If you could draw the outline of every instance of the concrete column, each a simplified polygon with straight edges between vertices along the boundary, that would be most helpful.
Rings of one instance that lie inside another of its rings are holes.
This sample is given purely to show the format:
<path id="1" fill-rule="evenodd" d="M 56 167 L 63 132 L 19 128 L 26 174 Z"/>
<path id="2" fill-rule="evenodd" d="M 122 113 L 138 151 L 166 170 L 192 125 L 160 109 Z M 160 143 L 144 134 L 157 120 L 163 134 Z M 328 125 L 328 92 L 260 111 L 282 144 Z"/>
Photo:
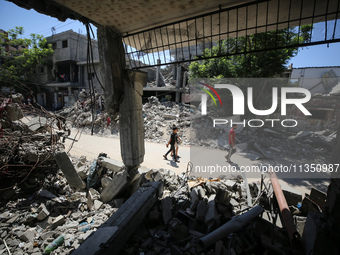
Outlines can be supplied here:
<path id="1" fill-rule="evenodd" d="M 66 88 L 68 89 L 68 105 L 66 106 L 70 106 L 72 104 L 71 100 L 72 94 L 72 88 L 70 87 Z"/>
<path id="2" fill-rule="evenodd" d="M 124 89 L 124 85 L 129 83 L 129 78 L 127 73 L 125 69 L 126 67 L 124 48 L 122 41 L 122 35 L 119 33 L 108 27 L 99 26 L 97 30 L 98 44 L 102 78 L 102 82 L 104 86 L 105 90 L 104 96 L 105 100 L 105 106 L 106 110 L 112 118 L 118 114 L 119 110 L 119 106 L 123 99 Z"/>
<path id="3" fill-rule="evenodd" d="M 70 77 L 69 75 L 70 79 L 70 82 L 73 83 L 74 82 L 73 75 L 74 69 L 74 65 L 72 62 L 70 65 Z"/>
<path id="4" fill-rule="evenodd" d="M 176 87 L 177 88 L 176 95 L 176 103 L 180 103 L 180 94 L 179 90 L 181 86 L 181 65 L 178 65 L 177 68 L 177 72 Z"/>
<path id="5" fill-rule="evenodd" d="M 56 88 L 54 91 L 54 111 L 57 107 L 58 99 L 57 90 Z"/>
<path id="6" fill-rule="evenodd" d="M 121 104 L 119 109 L 120 113 L 119 119 L 120 129 L 120 136 L 121 154 L 123 161 L 126 166 L 132 167 L 140 165 L 143 161 L 145 152 L 144 143 L 144 131 L 142 107 L 142 103 L 143 85 L 146 85 L 147 79 L 147 73 L 139 71 L 133 71 L 129 71 L 130 82 L 124 86 L 124 98 Z"/>
<path id="7" fill-rule="evenodd" d="M 122 35 L 108 27 L 100 27 L 97 29 L 99 53 L 102 75 L 102 80 L 104 84 L 105 91 L 104 96 L 106 110 L 113 119 L 119 113 L 120 135 L 121 153 L 123 161 L 125 165 L 132 168 L 139 165 L 143 162 L 145 152 L 144 147 L 144 132 L 142 110 L 142 100 L 143 86 L 147 80 L 147 73 L 135 71 L 126 71 L 126 65 L 124 47 L 122 41 Z"/>
<path id="8" fill-rule="evenodd" d="M 156 86 L 159 87 L 160 87 L 160 66 L 157 66 L 156 79 Z M 159 59 L 157 59 L 157 64 L 159 65 L 161 64 L 161 60 Z"/>

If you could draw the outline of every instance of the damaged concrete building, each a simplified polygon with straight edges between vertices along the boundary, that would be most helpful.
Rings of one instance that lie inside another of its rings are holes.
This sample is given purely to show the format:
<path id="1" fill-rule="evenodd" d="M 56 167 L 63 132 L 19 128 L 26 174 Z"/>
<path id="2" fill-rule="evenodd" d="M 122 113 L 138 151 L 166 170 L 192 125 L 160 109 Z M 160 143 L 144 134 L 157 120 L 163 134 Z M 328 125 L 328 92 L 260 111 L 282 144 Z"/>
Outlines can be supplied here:
<path id="1" fill-rule="evenodd" d="M 170 63 L 166 60 L 158 65 L 156 56 L 172 48 L 180 48 L 185 43 L 192 45 L 211 40 L 215 41 L 229 37 L 236 37 L 318 22 L 338 21 L 339 1 L 334 0 L 324 1 L 319 0 L 283 1 L 189 1 L 102 1 L 87 0 L 82 2 L 61 0 L 46 1 L 24 0 L 10 0 L 19 6 L 55 17 L 62 21 L 70 18 L 97 25 L 99 57 L 105 94 L 105 103 L 108 114 L 113 117 L 119 116 L 120 140 L 122 163 L 112 163 L 103 153 L 91 164 L 89 176 L 83 173 L 88 185 L 96 182 L 98 191 L 86 189 L 87 198 L 72 190 L 80 190 L 86 186 L 80 174 L 74 167 L 83 168 L 86 163 L 84 157 L 73 164 L 65 152 L 56 153 L 55 157 L 61 172 L 50 185 L 63 192 L 70 192 L 68 197 L 51 194 L 43 189 L 36 193 L 39 199 L 48 197 L 50 208 L 40 205 L 28 206 L 29 199 L 13 204 L 26 212 L 24 220 L 19 214 L 4 213 L 0 218 L 5 219 L 6 232 L 1 235 L 11 238 L 10 248 L 16 251 L 29 250 L 31 254 L 45 248 L 45 253 L 54 248 L 56 254 L 63 254 L 66 248 L 73 254 L 227 254 L 312 254 L 322 254 L 326 248 L 333 254 L 339 253 L 340 223 L 339 217 L 340 185 L 339 179 L 332 179 L 327 195 L 312 191 L 303 204 L 308 215 L 302 240 L 293 219 L 294 206 L 300 198 L 290 200 L 285 197 L 274 173 L 270 173 L 271 183 L 249 184 L 239 176 L 212 179 L 196 178 L 190 179 L 190 163 L 186 173 L 177 176 L 167 170 L 143 172 L 139 167 L 145 158 L 142 95 L 147 79 L 146 73 L 138 70 L 144 67 L 157 66 Z M 143 53 L 148 62 L 126 70 L 126 59 L 135 60 L 139 55 L 134 53 Z M 51 210 L 59 212 L 58 216 L 46 219 L 36 235 L 36 222 L 45 218 Z M 340 136 L 337 136 L 332 163 L 339 164 Z M 50 229 L 69 233 L 65 246 L 56 249 L 64 240 L 63 236 L 57 237 Z M 268 42 L 259 50 L 272 50 L 279 46 L 275 43 Z M 20 246 L 11 227 L 14 223 L 18 225 L 14 231 L 25 243 Z M 123 190 L 126 197 L 121 201 L 111 200 Z M 328 39 L 324 39 L 312 44 L 331 43 L 340 39 Z M 76 240 L 72 240 L 72 235 L 77 231 L 86 232 Z M 291 42 L 287 47 L 300 47 L 299 42 Z M 103 205 L 103 201 L 113 201 L 114 207 Z M 33 229 L 22 228 L 22 224 L 31 225 Z M 81 211 L 72 214 L 71 206 Z M 253 52 L 239 51 L 234 54 L 247 54 Z M 64 207 L 65 198 L 72 203 Z M 258 216 L 270 216 L 270 221 Z M 81 213 L 88 210 L 93 208 L 95 212 Z M 3 249 L 10 250 L 4 241 Z M 275 224 L 279 217 L 282 225 Z M 35 243 L 35 235 L 40 241 Z M 125 48 L 123 42 L 131 47 Z M 87 232 L 93 226 L 95 230 Z M 104 172 L 106 176 L 97 175 Z M 81 202 L 72 204 L 76 200 Z"/>
<path id="2" fill-rule="evenodd" d="M 41 105 L 49 109 L 59 109 L 74 104 L 74 102 L 78 100 L 78 95 L 81 89 L 89 89 L 89 78 L 93 80 L 94 86 L 99 92 L 101 89 L 99 82 L 96 78 L 94 73 L 87 74 L 86 61 L 88 41 L 88 37 L 70 30 L 63 32 L 46 38 L 47 42 L 52 45 L 54 51 L 51 66 L 43 66 L 36 69 L 37 82 L 39 83 L 41 89 L 41 93 L 37 94 L 37 102 Z M 92 48 L 95 68 L 98 73 L 100 73 L 100 67 L 98 63 L 99 56 L 98 53 L 98 45 L 96 40 L 92 40 Z"/>

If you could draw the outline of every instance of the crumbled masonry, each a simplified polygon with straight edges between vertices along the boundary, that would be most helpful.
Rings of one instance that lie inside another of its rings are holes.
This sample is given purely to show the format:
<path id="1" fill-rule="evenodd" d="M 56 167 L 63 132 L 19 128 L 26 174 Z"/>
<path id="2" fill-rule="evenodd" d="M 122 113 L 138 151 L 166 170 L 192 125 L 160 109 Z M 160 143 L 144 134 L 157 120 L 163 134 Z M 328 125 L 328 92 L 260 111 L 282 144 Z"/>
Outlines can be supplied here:
<path id="1" fill-rule="evenodd" d="M 178 174 L 166 169 L 126 168 L 122 162 L 108 158 L 105 153 L 101 153 L 96 160 L 91 162 L 84 157 L 72 158 L 65 152 L 62 140 L 67 139 L 70 132 L 66 125 L 68 121 L 63 117 L 29 105 L 24 106 L 19 101 L 4 99 L 0 109 L 1 114 L 0 177 L 1 188 L 0 197 L 0 254 L 5 254 L 9 251 L 13 254 L 41 254 L 47 246 L 61 236 L 63 241 L 51 254 L 101 254 L 130 254 L 229 254 L 303 254 L 303 247 L 310 251 L 316 243 L 318 250 L 329 238 L 325 229 L 315 227 L 327 224 L 326 214 L 340 211 L 334 197 L 330 198 L 331 206 L 326 205 L 327 194 L 314 188 L 304 196 L 290 187 L 282 187 L 283 194 L 293 218 L 294 227 L 301 237 L 292 248 L 285 226 L 280 221 L 269 177 L 264 175 L 261 181 L 247 184 L 241 175 L 223 176 L 213 179 L 190 176 L 190 164 L 186 173 Z M 277 153 L 290 153 L 285 146 L 296 145 L 297 149 L 306 148 L 303 156 L 307 158 L 319 151 L 320 160 L 334 142 L 336 134 L 329 131 L 317 132 L 301 132 L 293 134 L 283 130 L 275 130 L 259 129 L 253 132 L 243 128 L 238 134 L 240 153 L 250 154 L 257 157 L 269 157 Z M 197 140 L 184 134 L 192 127 L 188 116 L 197 109 L 186 105 L 179 105 L 168 102 L 160 102 L 155 98 L 151 98 L 144 106 L 145 114 L 144 122 L 149 124 L 149 128 L 165 122 L 164 133 L 169 132 L 171 124 L 182 125 L 182 133 L 185 143 L 204 145 L 207 141 Z M 267 150 L 262 140 L 250 140 L 265 135 L 275 148 Z M 20 115 L 30 115 L 30 120 L 24 121 Z M 150 110 L 160 111 L 150 118 Z M 158 124 L 150 119 L 159 117 Z M 223 136 L 219 129 L 216 134 Z M 203 123 L 211 123 L 207 118 Z M 222 149 L 226 144 L 219 144 Z"/>

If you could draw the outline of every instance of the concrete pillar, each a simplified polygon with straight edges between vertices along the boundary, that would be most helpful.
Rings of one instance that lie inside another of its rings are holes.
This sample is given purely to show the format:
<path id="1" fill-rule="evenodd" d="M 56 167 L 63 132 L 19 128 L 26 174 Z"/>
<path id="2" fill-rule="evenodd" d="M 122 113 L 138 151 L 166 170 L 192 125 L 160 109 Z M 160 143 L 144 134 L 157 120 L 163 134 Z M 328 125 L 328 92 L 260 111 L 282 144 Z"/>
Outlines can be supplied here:
<path id="1" fill-rule="evenodd" d="M 126 67 L 124 48 L 122 41 L 122 35 L 119 33 L 108 27 L 99 26 L 97 30 L 98 44 L 102 78 L 102 82 L 104 86 L 105 90 L 104 96 L 105 102 L 105 108 L 109 115 L 113 118 L 118 114 L 119 110 L 119 106 L 123 99 L 124 89 L 124 85 L 129 83 L 129 78 L 127 73 L 125 69 Z"/>
<path id="2" fill-rule="evenodd" d="M 181 86 L 181 65 L 178 65 L 177 68 L 177 72 L 176 87 L 177 88 L 176 95 L 176 103 L 180 103 L 180 94 L 179 90 Z"/>
<path id="3" fill-rule="evenodd" d="M 138 166 L 143 162 L 144 158 L 145 151 L 144 144 L 144 131 L 142 107 L 142 103 L 143 85 L 145 85 L 147 81 L 147 73 L 139 71 L 133 71 L 129 70 L 129 75 L 131 83 L 127 84 L 124 88 L 124 98 L 120 106 L 119 112 L 120 114 L 119 120 L 120 128 L 120 136 L 121 154 L 124 164 L 129 167 L 133 167 Z"/>
<path id="4" fill-rule="evenodd" d="M 54 110 L 56 110 L 57 109 L 58 99 L 57 89 L 55 87 L 54 94 Z"/>
<path id="5" fill-rule="evenodd" d="M 68 105 L 67 106 L 73 105 L 72 104 L 71 100 L 72 96 L 72 88 L 70 87 L 66 88 L 68 89 Z"/>
<path id="6" fill-rule="evenodd" d="M 74 65 L 72 62 L 70 65 L 70 77 L 69 75 L 70 79 L 70 82 L 73 83 L 74 81 L 73 75 L 74 69 Z"/>
<path id="7" fill-rule="evenodd" d="M 147 73 L 135 71 L 126 71 L 126 65 L 124 47 L 122 41 L 122 35 L 108 27 L 99 27 L 97 30 L 99 54 L 102 74 L 105 90 L 104 97 L 106 110 L 112 118 L 119 114 L 121 154 L 125 165 L 132 168 L 139 165 L 143 162 L 145 152 L 144 145 L 144 132 L 142 110 L 142 100 L 143 86 L 147 81 Z"/>
<path id="8" fill-rule="evenodd" d="M 157 66 L 156 79 L 156 86 L 159 87 L 160 87 L 160 66 Z M 159 65 L 161 64 L 161 60 L 159 59 L 157 59 L 157 64 Z"/>

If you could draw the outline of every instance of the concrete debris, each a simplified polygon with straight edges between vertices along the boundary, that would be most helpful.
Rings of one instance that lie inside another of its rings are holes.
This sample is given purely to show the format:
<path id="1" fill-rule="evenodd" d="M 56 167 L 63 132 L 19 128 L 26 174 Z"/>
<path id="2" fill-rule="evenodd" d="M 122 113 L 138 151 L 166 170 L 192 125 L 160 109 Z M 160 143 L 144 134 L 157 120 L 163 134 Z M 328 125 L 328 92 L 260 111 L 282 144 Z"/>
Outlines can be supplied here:
<path id="1" fill-rule="evenodd" d="M 60 152 L 55 155 L 55 158 L 59 166 L 59 167 L 64 174 L 70 187 L 76 190 L 76 191 L 82 189 L 86 187 L 86 185 L 83 181 L 78 174 L 69 158 L 66 153 L 67 152 Z"/>
<path id="2" fill-rule="evenodd" d="M 182 103 L 178 104 L 168 101 L 164 101 L 160 102 L 157 97 L 150 97 L 143 107 L 144 135 L 146 140 L 157 142 L 163 142 L 169 139 L 169 135 L 172 133 L 171 126 L 176 125 L 180 130 L 180 134 L 184 144 L 189 144 L 189 130 L 192 114 L 198 113 L 198 110 L 193 106 L 187 105 Z M 72 106 L 59 111 L 58 114 L 66 118 L 67 118 L 67 124 L 71 126 L 80 127 L 86 127 L 88 132 L 92 126 L 91 103 L 91 99 L 87 99 L 84 101 L 78 101 Z M 94 117 L 94 132 L 100 135 L 110 136 L 111 135 L 115 136 L 119 134 L 119 118 L 110 116 L 104 111 L 98 111 Z M 99 94 L 96 94 L 96 100 L 98 103 Z"/>
<path id="3" fill-rule="evenodd" d="M 39 254 L 59 236 L 64 236 L 64 242 L 54 250 L 53 254 L 224 254 L 291 254 L 292 250 L 289 238 L 284 229 L 258 216 L 264 211 L 266 215 L 273 215 L 277 209 L 272 211 L 272 191 L 269 184 L 265 190 L 257 183 L 247 183 L 241 176 L 231 177 L 222 176 L 214 179 L 208 179 L 178 174 L 166 169 L 143 169 L 125 167 L 121 162 L 109 158 L 102 152 L 95 161 L 91 162 L 84 157 L 78 159 L 70 158 L 63 150 L 51 151 L 54 166 L 57 161 L 59 166 L 48 170 L 30 175 L 20 188 L 16 186 L 1 193 L 0 230 L 0 238 L 6 241 L 12 254 Z M 164 102 L 159 102 L 157 98 L 151 98 L 144 106 L 145 113 L 144 120 L 153 133 L 147 134 L 150 139 L 159 141 L 168 136 L 171 124 L 182 125 L 182 139 L 188 143 L 196 142 L 201 146 L 203 141 L 191 140 L 184 134 L 190 127 L 189 115 L 196 110 L 188 106 Z M 260 157 L 269 157 L 276 153 L 290 153 L 274 143 L 280 143 L 289 146 L 302 139 L 311 138 L 316 133 L 294 134 L 266 128 L 266 130 L 250 131 L 244 128 L 238 136 L 244 146 L 240 153 L 247 153 Z M 311 213 L 321 213 L 325 205 L 326 194 L 314 189 L 303 200 L 301 194 L 288 188 L 282 188 L 294 219 L 294 223 L 300 235 L 305 235 L 304 227 L 307 215 Z M 24 125 L 20 126 L 38 142 L 46 143 L 46 138 L 40 131 L 49 132 L 44 122 L 35 120 L 32 126 L 35 131 Z M 260 137 L 264 134 L 273 145 L 267 146 L 263 140 L 252 141 L 248 138 Z M 333 134 L 325 132 L 317 134 L 329 142 Z M 282 140 L 279 135 L 295 138 Z M 0 242 L 0 253 L 5 247 Z M 271 146 L 277 150 L 267 150 Z M 48 127 L 50 119 L 46 118 Z"/>

